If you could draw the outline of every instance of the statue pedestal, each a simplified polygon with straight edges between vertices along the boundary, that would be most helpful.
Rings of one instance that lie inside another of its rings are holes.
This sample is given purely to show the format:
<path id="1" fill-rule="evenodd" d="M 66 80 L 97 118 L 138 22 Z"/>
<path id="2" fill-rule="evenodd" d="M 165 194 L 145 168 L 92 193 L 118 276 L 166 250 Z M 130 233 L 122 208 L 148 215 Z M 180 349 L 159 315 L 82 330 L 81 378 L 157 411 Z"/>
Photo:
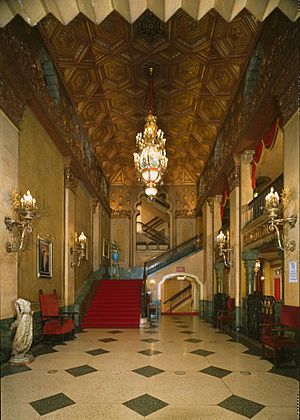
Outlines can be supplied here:
<path id="1" fill-rule="evenodd" d="M 11 357 L 10 361 L 8 362 L 12 365 L 25 365 L 30 363 L 34 360 L 34 356 L 32 354 L 26 353 L 24 354 L 17 354 Z"/>

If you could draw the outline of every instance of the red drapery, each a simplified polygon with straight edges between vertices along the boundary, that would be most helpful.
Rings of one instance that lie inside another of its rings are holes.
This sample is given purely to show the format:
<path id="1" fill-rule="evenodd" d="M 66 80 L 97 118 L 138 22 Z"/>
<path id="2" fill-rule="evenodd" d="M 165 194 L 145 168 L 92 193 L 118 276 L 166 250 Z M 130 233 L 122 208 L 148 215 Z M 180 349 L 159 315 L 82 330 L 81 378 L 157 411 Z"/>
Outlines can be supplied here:
<path id="1" fill-rule="evenodd" d="M 224 211 L 224 209 L 229 198 L 229 189 L 227 186 L 222 195 L 222 200 L 220 206 L 220 211 L 221 221 L 223 221 Z"/>
<path id="2" fill-rule="evenodd" d="M 281 126 L 281 122 L 279 118 L 275 122 L 270 129 L 262 139 L 256 148 L 254 156 L 252 163 L 252 170 L 251 174 L 252 184 L 252 188 L 255 189 L 256 187 L 256 168 L 261 158 L 262 154 L 264 148 L 268 150 L 272 148 L 274 145 L 277 136 L 278 130 Z"/>

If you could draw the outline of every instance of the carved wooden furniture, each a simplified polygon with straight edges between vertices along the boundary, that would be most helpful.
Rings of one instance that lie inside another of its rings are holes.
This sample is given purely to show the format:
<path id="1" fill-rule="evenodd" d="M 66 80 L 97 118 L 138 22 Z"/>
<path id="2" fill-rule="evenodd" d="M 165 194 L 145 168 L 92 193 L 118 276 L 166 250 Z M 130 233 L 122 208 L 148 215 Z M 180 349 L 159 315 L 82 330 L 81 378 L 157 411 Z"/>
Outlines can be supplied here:
<path id="1" fill-rule="evenodd" d="M 264 359 L 266 355 L 266 347 L 272 351 L 274 364 L 277 367 L 279 363 L 279 356 L 288 356 L 296 353 L 296 362 L 297 360 L 297 352 L 299 352 L 300 308 L 287 305 L 282 305 L 280 313 L 280 324 L 273 324 L 269 323 L 261 324 L 262 330 L 262 334 L 260 338 L 262 345 L 262 355 Z"/>
<path id="2" fill-rule="evenodd" d="M 64 340 L 64 335 L 71 332 L 74 338 L 75 332 L 75 326 L 74 319 L 72 319 L 75 314 L 74 312 L 60 312 L 59 309 L 57 294 L 55 288 L 52 293 L 47 294 L 43 294 L 42 290 L 39 291 L 39 296 L 41 312 L 43 335 L 46 336 L 61 336 L 63 342 Z"/>
<path id="3" fill-rule="evenodd" d="M 233 329 L 234 324 L 235 320 L 235 299 L 233 298 L 227 297 L 226 300 L 226 308 L 217 310 L 216 319 L 216 324 L 219 329 L 222 330 L 227 326 L 231 329 Z"/>

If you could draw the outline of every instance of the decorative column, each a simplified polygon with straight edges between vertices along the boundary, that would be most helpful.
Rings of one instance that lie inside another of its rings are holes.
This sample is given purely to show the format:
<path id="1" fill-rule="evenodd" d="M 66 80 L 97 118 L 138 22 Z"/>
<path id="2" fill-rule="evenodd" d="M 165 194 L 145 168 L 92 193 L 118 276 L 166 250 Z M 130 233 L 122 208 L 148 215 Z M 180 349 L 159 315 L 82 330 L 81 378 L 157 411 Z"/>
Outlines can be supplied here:
<path id="1" fill-rule="evenodd" d="M 64 175 L 65 183 L 65 256 L 64 279 L 64 292 L 65 304 L 66 306 L 74 304 L 75 294 L 74 296 L 75 284 L 75 269 L 71 267 L 71 263 L 73 259 L 70 252 L 70 248 L 74 246 L 75 218 L 75 198 L 76 188 L 78 184 L 78 180 L 75 175 L 71 163 L 71 158 L 65 158 L 65 165 Z"/>
<path id="2" fill-rule="evenodd" d="M 255 263 L 258 258 L 259 253 L 258 250 L 254 249 L 252 250 L 245 251 L 242 253 L 242 257 L 246 271 L 246 282 L 247 288 L 246 286 L 247 291 L 247 295 L 252 294 L 253 294 L 254 288 L 254 271 Z"/>
<path id="3" fill-rule="evenodd" d="M 211 200 L 207 200 L 204 204 L 202 208 L 203 220 L 203 244 L 204 248 L 203 255 L 203 272 L 204 288 L 203 299 L 204 297 L 203 308 L 204 318 L 208 320 L 212 318 L 212 310 L 213 292 L 214 294 L 213 287 L 214 274 L 213 267 L 213 205 Z"/>
<path id="4" fill-rule="evenodd" d="M 299 175 L 300 168 L 299 155 L 299 136 L 300 132 L 299 125 L 299 119 L 298 110 L 296 113 L 292 116 L 284 127 L 284 185 L 290 188 L 292 195 L 291 200 L 284 213 L 285 218 L 293 215 L 297 215 L 297 221 L 294 228 L 288 230 L 287 234 L 289 242 L 290 241 L 294 240 L 296 244 L 295 251 L 284 251 L 284 266 L 285 298 L 284 303 L 293 306 L 300 306 L 300 288 L 299 284 L 300 280 L 299 255 L 300 230 L 299 211 L 300 204 Z"/>
<path id="5" fill-rule="evenodd" d="M 93 214 L 92 218 L 93 228 L 92 248 L 93 254 L 93 271 L 95 271 L 99 270 L 100 262 L 100 208 L 100 204 L 97 198 L 93 198 L 92 201 Z"/>
<path id="6" fill-rule="evenodd" d="M 214 266 L 216 274 L 217 280 L 217 293 L 222 293 L 223 291 L 223 274 L 225 266 L 223 262 L 221 261 L 217 261 Z"/>
<path id="7" fill-rule="evenodd" d="M 229 272 L 229 295 L 235 298 L 236 307 L 239 307 L 241 299 L 240 274 L 241 257 L 240 255 L 241 251 L 240 244 L 241 231 L 240 220 L 241 211 L 240 204 L 240 156 L 234 153 L 233 158 L 233 165 L 228 176 L 228 181 L 230 192 L 230 248 L 232 249 L 231 256 L 231 263 L 232 265 Z"/>

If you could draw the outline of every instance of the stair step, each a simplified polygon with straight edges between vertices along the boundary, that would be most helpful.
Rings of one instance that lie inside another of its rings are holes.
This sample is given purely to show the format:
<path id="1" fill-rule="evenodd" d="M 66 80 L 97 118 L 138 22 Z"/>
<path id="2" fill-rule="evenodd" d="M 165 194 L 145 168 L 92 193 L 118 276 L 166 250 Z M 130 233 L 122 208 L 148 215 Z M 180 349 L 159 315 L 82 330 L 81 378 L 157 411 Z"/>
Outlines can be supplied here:
<path id="1" fill-rule="evenodd" d="M 107 328 L 111 327 L 116 328 L 138 328 L 139 326 L 141 299 L 141 294 L 142 280 L 102 280 L 99 285 L 85 317 L 82 323 L 82 328 Z"/>

